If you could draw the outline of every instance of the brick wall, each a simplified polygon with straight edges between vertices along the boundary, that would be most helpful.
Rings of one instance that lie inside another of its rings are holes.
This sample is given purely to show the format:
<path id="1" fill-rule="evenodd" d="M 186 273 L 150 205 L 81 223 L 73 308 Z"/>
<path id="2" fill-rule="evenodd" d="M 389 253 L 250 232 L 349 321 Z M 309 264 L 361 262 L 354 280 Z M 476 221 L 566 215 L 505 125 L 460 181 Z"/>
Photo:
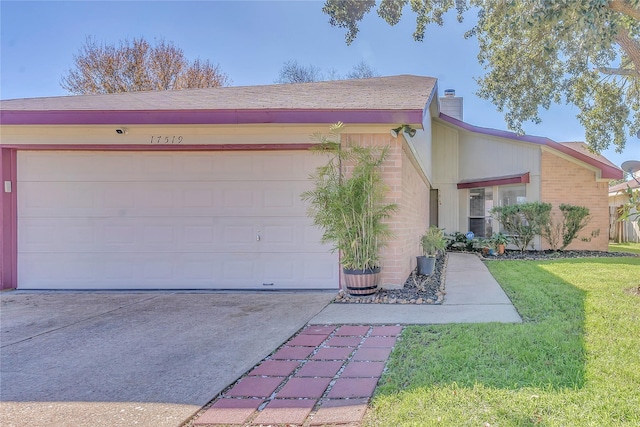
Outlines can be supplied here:
<path id="1" fill-rule="evenodd" d="M 394 236 L 387 244 L 382 253 L 382 270 L 380 284 L 385 287 L 391 287 L 402 286 L 409 275 L 415 267 L 415 257 L 420 254 L 419 245 L 419 236 L 425 232 L 429 222 L 429 186 L 425 177 L 421 173 L 405 140 L 400 137 L 394 138 L 387 134 L 354 134 L 345 136 L 351 142 L 366 146 L 381 146 L 388 145 L 390 149 L 389 154 L 383 168 L 383 176 L 388 188 L 387 201 L 399 205 L 395 215 L 387 221 Z"/>
<path id="2" fill-rule="evenodd" d="M 570 161 L 564 159 L 548 151 L 543 151 L 541 166 L 541 201 L 552 204 L 556 219 L 561 216 L 558 206 L 562 203 L 588 207 L 590 211 L 591 219 L 588 226 L 580 232 L 578 236 L 567 249 L 586 250 L 608 250 L 609 213 L 608 208 L 608 182 L 597 182 L 595 172 Z M 579 237 L 590 237 L 591 232 L 599 229 L 599 235 L 588 242 L 581 241 Z M 548 243 L 543 239 L 543 249 L 548 249 Z"/>

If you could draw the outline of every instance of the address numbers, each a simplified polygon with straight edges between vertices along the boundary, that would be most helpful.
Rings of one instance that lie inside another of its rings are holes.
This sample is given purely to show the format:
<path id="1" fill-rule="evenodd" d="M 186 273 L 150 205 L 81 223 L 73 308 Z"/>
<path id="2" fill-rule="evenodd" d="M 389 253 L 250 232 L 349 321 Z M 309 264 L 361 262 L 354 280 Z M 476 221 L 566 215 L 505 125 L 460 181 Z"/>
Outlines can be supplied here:
<path id="1" fill-rule="evenodd" d="M 183 142 L 183 136 L 175 135 L 168 136 L 164 136 L 154 135 L 155 136 L 151 136 L 150 144 L 179 144 Z"/>

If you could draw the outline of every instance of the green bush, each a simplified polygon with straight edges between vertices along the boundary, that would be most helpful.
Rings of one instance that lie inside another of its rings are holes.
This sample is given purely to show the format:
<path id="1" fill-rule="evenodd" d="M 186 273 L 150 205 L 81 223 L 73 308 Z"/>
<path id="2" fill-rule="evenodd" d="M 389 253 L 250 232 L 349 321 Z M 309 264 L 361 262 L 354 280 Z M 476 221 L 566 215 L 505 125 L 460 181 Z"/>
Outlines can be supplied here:
<path id="1" fill-rule="evenodd" d="M 533 240 L 535 236 L 541 234 L 541 229 L 550 222 L 551 204 L 539 202 L 530 202 L 519 204 L 495 207 L 490 210 L 490 214 L 501 223 L 505 230 L 510 236 L 511 240 L 519 249 L 522 252 L 530 246 L 532 247 Z"/>

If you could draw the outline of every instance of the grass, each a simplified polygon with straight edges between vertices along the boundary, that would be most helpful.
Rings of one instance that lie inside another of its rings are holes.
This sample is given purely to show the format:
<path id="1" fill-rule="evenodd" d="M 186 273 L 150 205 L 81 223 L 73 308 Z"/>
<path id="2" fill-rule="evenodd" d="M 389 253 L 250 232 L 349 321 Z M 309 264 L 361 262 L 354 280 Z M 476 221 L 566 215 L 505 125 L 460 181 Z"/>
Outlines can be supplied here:
<path id="1" fill-rule="evenodd" d="M 609 243 L 609 251 L 614 252 L 626 252 L 640 254 L 640 243 L 635 243 L 630 242 L 626 243 Z"/>
<path id="2" fill-rule="evenodd" d="M 640 258 L 594 258 L 537 262 L 529 261 L 489 262 L 489 269 L 506 291 L 524 320 L 522 324 L 486 324 L 415 326 L 406 328 L 392 355 L 365 421 L 366 426 L 633 426 L 640 426 L 640 296 L 625 291 L 640 285 Z"/>

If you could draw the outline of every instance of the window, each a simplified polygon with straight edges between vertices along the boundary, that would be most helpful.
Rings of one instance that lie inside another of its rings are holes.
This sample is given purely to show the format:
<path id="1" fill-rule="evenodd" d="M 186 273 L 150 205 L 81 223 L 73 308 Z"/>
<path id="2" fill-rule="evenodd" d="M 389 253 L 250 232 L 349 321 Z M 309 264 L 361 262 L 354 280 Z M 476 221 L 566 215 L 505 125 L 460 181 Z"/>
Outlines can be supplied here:
<path id="1" fill-rule="evenodd" d="M 482 237 L 490 237 L 493 233 L 494 228 L 504 232 L 503 227 L 493 220 L 489 213 L 495 202 L 497 206 L 504 206 L 522 203 L 526 202 L 526 185 L 512 185 L 477 188 L 469 188 L 469 231 L 473 232 L 475 236 Z M 494 195 L 498 196 L 494 201 Z"/>
<path id="2" fill-rule="evenodd" d="M 499 206 L 506 206 L 510 205 L 519 204 L 526 202 L 526 189 L 525 185 L 514 185 L 512 186 L 504 186 L 498 187 L 499 199 Z"/>
<path id="3" fill-rule="evenodd" d="M 470 211 L 469 218 L 469 230 L 473 232 L 475 236 L 487 237 L 492 235 L 492 220 L 489 212 L 493 205 L 493 187 L 488 187 L 486 188 L 474 188 L 469 190 Z"/>

